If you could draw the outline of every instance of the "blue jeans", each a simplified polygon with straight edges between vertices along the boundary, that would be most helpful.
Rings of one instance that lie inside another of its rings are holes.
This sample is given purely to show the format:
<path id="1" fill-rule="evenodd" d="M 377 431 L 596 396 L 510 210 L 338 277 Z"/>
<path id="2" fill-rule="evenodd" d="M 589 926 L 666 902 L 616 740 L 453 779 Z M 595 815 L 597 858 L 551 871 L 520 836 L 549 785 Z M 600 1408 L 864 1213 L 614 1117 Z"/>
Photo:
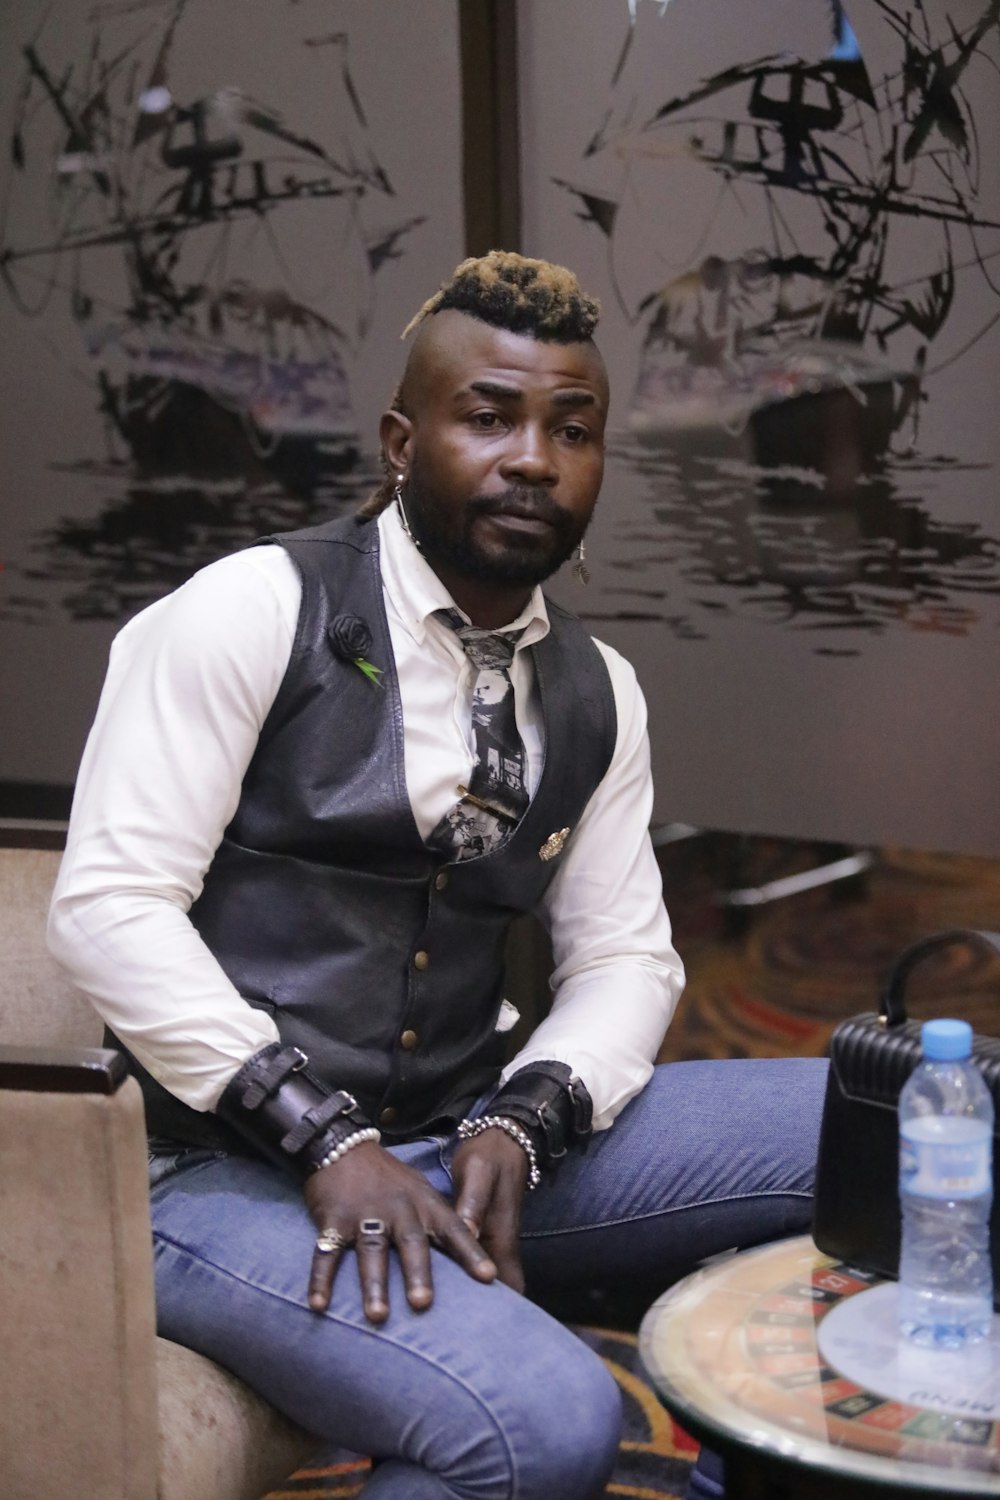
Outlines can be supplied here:
<path id="1" fill-rule="evenodd" d="M 159 1331 L 223 1364 L 325 1443 L 372 1455 L 379 1460 L 364 1490 L 366 1500 L 588 1500 L 601 1494 L 614 1464 L 621 1424 L 618 1390 L 600 1360 L 569 1331 L 527 1299 L 498 1284 L 480 1285 L 440 1252 L 433 1251 L 435 1303 L 424 1313 L 408 1309 L 396 1257 L 390 1258 L 390 1320 L 378 1327 L 365 1320 L 351 1251 L 343 1256 L 327 1313 L 310 1312 L 305 1296 L 315 1231 L 296 1182 L 261 1160 L 191 1151 L 172 1164 L 155 1164 L 152 1198 Z M 824 1061 L 795 1059 L 683 1063 L 664 1065 L 613 1125 L 525 1199 L 522 1249 L 528 1277 L 566 1285 L 644 1279 L 656 1290 L 709 1255 L 807 1230 L 826 1069 Z M 452 1142 L 432 1139 L 390 1148 L 449 1195 Z"/>

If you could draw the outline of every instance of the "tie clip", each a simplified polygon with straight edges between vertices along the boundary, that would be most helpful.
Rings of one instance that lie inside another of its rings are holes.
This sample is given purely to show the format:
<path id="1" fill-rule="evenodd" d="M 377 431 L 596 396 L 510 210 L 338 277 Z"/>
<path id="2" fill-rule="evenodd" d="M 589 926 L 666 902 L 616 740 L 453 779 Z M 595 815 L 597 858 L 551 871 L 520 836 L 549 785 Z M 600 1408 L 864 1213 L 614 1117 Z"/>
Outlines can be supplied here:
<path id="1" fill-rule="evenodd" d="M 482 810 L 497 818 L 510 823 L 517 823 L 518 819 L 516 815 L 501 807 L 479 797 L 471 792 L 465 785 L 460 783 L 457 788 L 460 796 Z"/>

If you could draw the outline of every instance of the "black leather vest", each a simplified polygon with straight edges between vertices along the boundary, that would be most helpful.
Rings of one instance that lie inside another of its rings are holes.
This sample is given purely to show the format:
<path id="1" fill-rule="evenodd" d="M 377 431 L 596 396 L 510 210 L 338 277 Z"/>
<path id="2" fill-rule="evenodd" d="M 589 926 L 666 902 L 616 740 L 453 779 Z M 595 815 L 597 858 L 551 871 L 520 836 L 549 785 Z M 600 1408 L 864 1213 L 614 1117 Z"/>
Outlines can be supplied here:
<path id="1" fill-rule="evenodd" d="M 545 724 L 545 764 L 532 802 L 510 840 L 495 853 L 452 864 L 424 843 L 415 824 L 405 783 L 402 712 L 379 571 L 378 525 L 354 517 L 267 539 L 285 546 L 302 576 L 302 603 L 289 665 L 243 782 L 241 798 L 189 917 L 244 999 L 274 1016 L 283 1042 L 301 1046 L 319 1078 L 354 1093 L 364 1110 L 391 1135 L 415 1134 L 435 1122 L 445 1129 L 495 1077 L 501 1060 L 495 1028 L 502 997 L 505 937 L 512 918 L 536 907 L 561 862 L 539 855 L 550 834 L 575 826 L 609 764 L 617 735 L 613 694 L 604 660 L 578 621 L 549 601 L 550 633 L 532 651 Z M 149 1134 L 192 1143 L 232 1146 L 235 1137 L 218 1118 L 188 1109 L 130 1060 L 145 1092 Z M 372 632 L 369 660 L 385 669 L 378 685 L 333 651 L 328 631 L 333 618 L 359 616 Z"/>

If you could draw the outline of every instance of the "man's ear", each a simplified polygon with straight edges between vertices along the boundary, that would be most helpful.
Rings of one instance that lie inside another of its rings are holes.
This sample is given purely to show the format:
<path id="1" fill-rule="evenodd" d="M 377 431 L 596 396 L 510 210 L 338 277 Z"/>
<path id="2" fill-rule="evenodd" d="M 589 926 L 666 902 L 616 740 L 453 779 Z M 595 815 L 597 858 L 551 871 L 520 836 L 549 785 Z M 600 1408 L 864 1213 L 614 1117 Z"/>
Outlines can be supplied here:
<path id="1" fill-rule="evenodd" d="M 381 445 L 390 474 L 393 479 L 399 474 L 406 475 L 411 460 L 412 438 L 412 421 L 404 414 L 392 408 L 382 413 L 379 429 Z"/>

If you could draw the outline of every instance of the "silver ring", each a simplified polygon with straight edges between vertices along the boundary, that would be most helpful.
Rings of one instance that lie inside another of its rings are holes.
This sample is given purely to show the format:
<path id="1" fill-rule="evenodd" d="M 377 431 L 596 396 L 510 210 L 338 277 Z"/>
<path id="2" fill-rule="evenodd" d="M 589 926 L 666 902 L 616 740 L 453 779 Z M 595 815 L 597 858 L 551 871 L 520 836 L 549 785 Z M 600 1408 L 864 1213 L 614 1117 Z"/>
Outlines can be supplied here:
<path id="1" fill-rule="evenodd" d="M 333 1228 L 326 1228 L 321 1231 L 315 1242 L 315 1248 L 319 1253 L 327 1254 L 344 1248 L 348 1243 L 345 1237 Z"/>
<path id="2" fill-rule="evenodd" d="M 359 1235 L 368 1237 L 381 1238 L 386 1237 L 386 1227 L 384 1221 L 378 1218 L 365 1218 L 360 1221 L 359 1228 Z"/>

